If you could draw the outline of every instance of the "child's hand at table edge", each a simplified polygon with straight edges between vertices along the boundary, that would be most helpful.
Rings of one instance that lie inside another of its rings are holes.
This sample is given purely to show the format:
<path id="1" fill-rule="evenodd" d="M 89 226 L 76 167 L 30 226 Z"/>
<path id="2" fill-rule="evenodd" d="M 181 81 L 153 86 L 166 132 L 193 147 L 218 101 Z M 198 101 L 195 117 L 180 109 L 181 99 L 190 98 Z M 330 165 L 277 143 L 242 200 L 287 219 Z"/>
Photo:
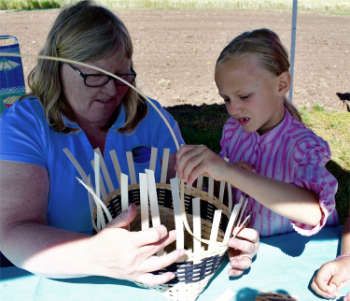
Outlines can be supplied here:
<path id="1" fill-rule="evenodd" d="M 344 286 L 350 282 L 350 257 L 342 257 L 334 260 L 323 264 L 317 272 L 312 281 L 311 287 L 315 293 L 325 298 L 336 298 L 340 296 L 339 290 Z M 344 299 L 344 301 L 350 301 L 350 293 L 348 293 Z"/>
<path id="2" fill-rule="evenodd" d="M 252 261 L 254 257 L 258 251 L 259 243 L 259 233 L 255 229 L 251 228 L 243 228 L 238 234 L 235 238 L 231 238 L 228 243 L 229 247 L 229 257 L 230 265 L 229 276 L 235 277 L 240 275 L 246 270 L 250 268 Z"/>

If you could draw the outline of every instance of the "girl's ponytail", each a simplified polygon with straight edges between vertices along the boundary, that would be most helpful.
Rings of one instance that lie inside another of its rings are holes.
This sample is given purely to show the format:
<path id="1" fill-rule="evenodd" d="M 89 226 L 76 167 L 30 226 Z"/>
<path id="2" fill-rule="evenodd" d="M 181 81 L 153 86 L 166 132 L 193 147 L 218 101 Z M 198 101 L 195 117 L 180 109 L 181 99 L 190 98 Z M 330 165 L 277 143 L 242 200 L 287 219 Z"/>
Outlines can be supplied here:
<path id="1" fill-rule="evenodd" d="M 303 122 L 300 114 L 295 106 L 286 98 L 284 98 L 284 104 L 287 109 L 289 112 L 297 121 L 302 122 Z"/>

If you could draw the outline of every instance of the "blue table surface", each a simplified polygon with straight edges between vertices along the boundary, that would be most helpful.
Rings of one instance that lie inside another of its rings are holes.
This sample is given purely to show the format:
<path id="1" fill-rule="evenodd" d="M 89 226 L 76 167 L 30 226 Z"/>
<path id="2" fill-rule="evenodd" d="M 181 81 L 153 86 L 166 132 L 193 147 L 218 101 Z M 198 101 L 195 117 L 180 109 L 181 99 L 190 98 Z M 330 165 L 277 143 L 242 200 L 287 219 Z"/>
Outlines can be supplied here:
<path id="1" fill-rule="evenodd" d="M 285 292 L 301 301 L 324 300 L 318 297 L 309 289 L 310 281 L 314 273 L 324 262 L 334 259 L 338 253 L 341 227 L 329 227 L 321 230 L 318 234 L 311 237 L 304 237 L 296 233 L 286 234 L 262 239 L 258 254 L 252 265 L 251 269 L 242 276 L 230 279 L 227 274 L 229 266 L 227 260 L 222 266 L 199 297 L 198 301 L 209 301 L 218 300 L 218 296 L 227 296 L 228 291 L 230 296 L 219 300 L 241 301 L 249 301 L 254 300 L 258 292 Z M 144 301 L 165 301 L 165 297 L 155 290 L 141 288 L 130 282 L 101 277 L 89 277 L 76 279 L 62 280 L 49 279 L 31 274 L 15 267 L 0 268 L 0 300 L 7 301 L 72 301 L 87 300 L 91 301 L 110 300 L 134 300 L 139 297 Z M 342 289 L 343 294 L 350 290 L 349 286 Z"/>

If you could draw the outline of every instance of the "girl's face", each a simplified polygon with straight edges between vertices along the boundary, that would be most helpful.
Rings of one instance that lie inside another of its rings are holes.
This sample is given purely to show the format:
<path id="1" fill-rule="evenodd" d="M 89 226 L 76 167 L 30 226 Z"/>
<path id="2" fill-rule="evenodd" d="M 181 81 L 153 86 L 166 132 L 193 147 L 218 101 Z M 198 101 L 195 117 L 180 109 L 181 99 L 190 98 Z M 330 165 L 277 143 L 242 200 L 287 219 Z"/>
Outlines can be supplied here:
<path id="1" fill-rule="evenodd" d="M 252 132 L 256 131 L 260 134 L 266 133 L 280 123 L 284 116 L 284 96 L 288 91 L 290 83 L 290 76 L 287 71 L 278 76 L 273 74 L 261 66 L 256 55 L 252 54 L 248 54 L 237 58 L 228 59 L 217 65 L 215 72 L 215 80 L 220 96 L 224 99 L 227 110 L 230 116 L 240 123 L 244 130 L 248 132 Z"/>
<path id="2" fill-rule="evenodd" d="M 109 122 L 112 115 L 122 102 L 129 88 L 128 86 L 117 86 L 114 80 L 110 80 L 106 85 L 99 87 L 89 87 L 85 85 L 84 80 L 74 68 L 78 68 L 83 74 L 97 74 L 101 72 L 79 65 L 73 65 L 63 64 L 61 71 L 61 75 L 63 86 L 63 90 L 68 103 L 73 111 L 77 122 L 82 126 L 86 124 L 90 126 L 95 126 L 100 128 L 104 126 Z M 123 74 L 130 73 L 131 65 L 131 60 L 126 57 L 124 53 L 116 52 L 99 60 L 85 63 L 101 68 L 114 74 Z"/>

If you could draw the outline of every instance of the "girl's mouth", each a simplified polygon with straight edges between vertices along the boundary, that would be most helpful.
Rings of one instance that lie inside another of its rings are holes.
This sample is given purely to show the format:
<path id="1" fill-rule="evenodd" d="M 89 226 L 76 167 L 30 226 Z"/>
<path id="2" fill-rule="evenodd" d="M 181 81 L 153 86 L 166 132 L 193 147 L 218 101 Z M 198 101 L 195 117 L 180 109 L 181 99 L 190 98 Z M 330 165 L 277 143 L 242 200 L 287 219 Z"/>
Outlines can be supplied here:
<path id="1" fill-rule="evenodd" d="M 237 120 L 241 126 L 246 125 L 250 120 L 250 118 L 246 117 L 240 117 L 242 118 L 238 118 Z"/>

